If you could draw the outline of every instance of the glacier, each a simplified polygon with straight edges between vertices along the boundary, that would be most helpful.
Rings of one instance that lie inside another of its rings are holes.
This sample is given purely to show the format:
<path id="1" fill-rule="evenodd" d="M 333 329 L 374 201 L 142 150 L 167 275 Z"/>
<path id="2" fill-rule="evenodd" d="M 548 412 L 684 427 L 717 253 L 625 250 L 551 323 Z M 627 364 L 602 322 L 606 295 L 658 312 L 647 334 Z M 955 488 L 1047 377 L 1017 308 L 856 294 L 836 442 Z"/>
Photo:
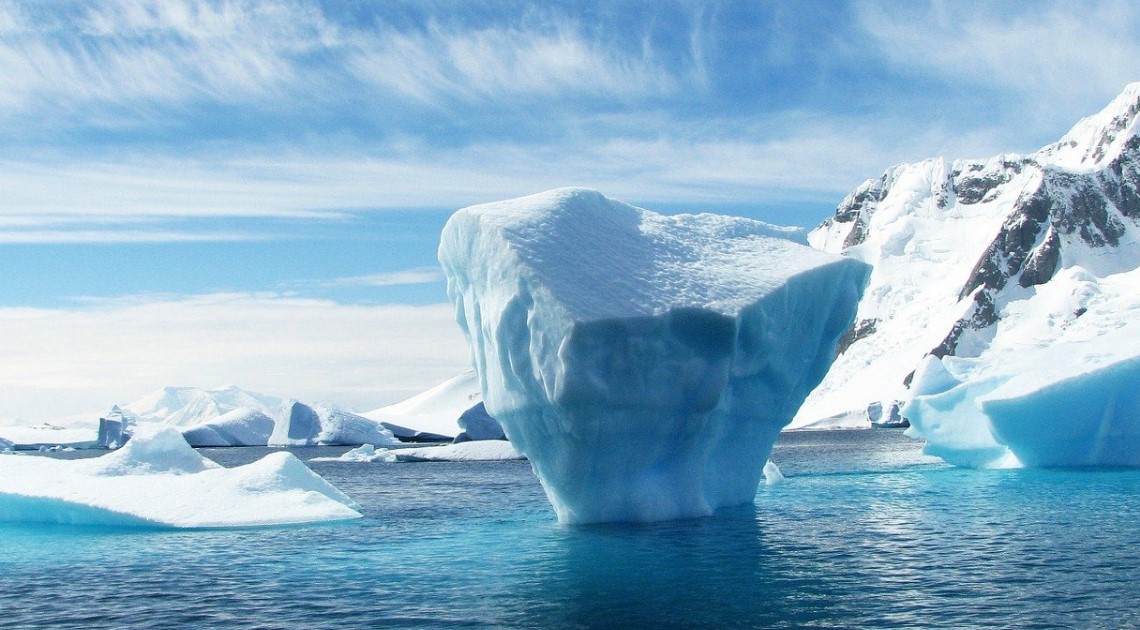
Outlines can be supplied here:
<path id="1" fill-rule="evenodd" d="M 589 189 L 569 188 L 457 210 L 442 230 L 439 257 L 460 324 L 468 341 L 487 411 L 499 421 L 513 446 L 529 459 L 561 522 L 648 521 L 708 515 L 720 507 L 753 502 L 771 444 L 830 366 L 838 339 L 850 325 L 870 269 L 861 262 L 810 249 L 786 237 L 794 233 L 752 220 L 708 214 L 663 216 L 613 200 Z"/>
<path id="2" fill-rule="evenodd" d="M 170 528 L 220 528 L 279 525 L 346 520 L 362 517 L 354 502 L 287 452 L 273 453 L 256 462 L 228 470 L 195 452 L 173 427 L 158 427 L 154 432 L 142 431 L 118 450 L 94 459 L 60 460 L 44 456 L 18 455 L 0 457 L 0 521 Z"/>

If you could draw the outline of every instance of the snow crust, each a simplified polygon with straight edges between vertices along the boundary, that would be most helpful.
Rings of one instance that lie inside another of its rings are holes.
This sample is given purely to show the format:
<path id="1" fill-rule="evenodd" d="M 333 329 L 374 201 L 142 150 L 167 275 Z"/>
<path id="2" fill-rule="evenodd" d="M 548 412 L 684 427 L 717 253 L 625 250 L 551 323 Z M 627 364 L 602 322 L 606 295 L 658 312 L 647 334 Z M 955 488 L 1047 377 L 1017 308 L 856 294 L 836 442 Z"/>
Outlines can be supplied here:
<path id="1" fill-rule="evenodd" d="M 529 458 L 561 522 L 645 521 L 706 515 L 723 506 L 749 503 L 754 499 L 765 459 L 778 433 L 831 364 L 837 339 L 849 325 L 869 270 L 863 264 L 806 248 L 782 237 L 788 233 L 755 221 L 714 215 L 661 216 L 584 189 L 561 189 L 518 199 L 466 208 L 453 215 L 442 232 L 439 255 L 460 325 L 467 336 L 486 405 L 517 450 Z"/>
<path id="2" fill-rule="evenodd" d="M 354 502 L 287 452 L 274 453 L 250 465 L 226 469 L 197 454 L 174 428 L 162 427 L 153 433 L 137 435 L 122 448 L 98 458 L 85 460 L 60 460 L 37 456 L 9 456 L 0 458 L 0 520 L 74 524 L 190 528 L 246 527 L 344 520 L 361 517 Z"/>
<path id="3" fill-rule="evenodd" d="M 959 465 L 979 467 L 1019 465 L 1042 466 L 1140 465 L 1140 331 L 1140 268 L 1099 279 L 1080 268 L 1069 268 L 1025 299 L 1009 305 L 1009 316 L 1000 320 L 994 343 L 974 359 L 928 357 L 914 378 L 914 397 L 902 410 L 911 421 L 910 435 L 927 440 L 927 452 Z"/>

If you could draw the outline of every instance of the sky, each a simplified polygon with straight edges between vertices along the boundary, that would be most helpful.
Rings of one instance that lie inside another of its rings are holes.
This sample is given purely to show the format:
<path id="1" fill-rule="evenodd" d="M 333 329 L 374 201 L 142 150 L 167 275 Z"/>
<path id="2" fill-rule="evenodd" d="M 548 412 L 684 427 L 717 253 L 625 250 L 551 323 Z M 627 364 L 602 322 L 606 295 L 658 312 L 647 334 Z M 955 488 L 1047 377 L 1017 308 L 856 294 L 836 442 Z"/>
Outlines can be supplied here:
<path id="1" fill-rule="evenodd" d="M 592 187 L 618 199 L 663 212 L 714 211 L 809 227 L 822 221 L 851 189 L 894 164 L 941 156 L 953 159 L 1032 151 L 1057 138 L 1140 77 L 1140 8 L 1130 2 L 874 2 L 464 1 L 8 0 L 0 6 L 0 313 L 0 425 L 90 418 L 166 385 L 238 387 L 363 411 L 397 401 L 466 369 L 470 361 L 434 257 L 440 228 L 456 208 L 571 185 Z"/>

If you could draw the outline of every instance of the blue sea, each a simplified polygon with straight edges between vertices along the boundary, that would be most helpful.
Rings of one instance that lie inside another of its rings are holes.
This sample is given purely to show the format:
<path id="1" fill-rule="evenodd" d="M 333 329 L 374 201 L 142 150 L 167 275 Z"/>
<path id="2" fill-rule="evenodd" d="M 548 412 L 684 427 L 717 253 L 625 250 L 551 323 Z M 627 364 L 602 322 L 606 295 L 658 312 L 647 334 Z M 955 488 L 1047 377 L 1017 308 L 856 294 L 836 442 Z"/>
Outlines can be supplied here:
<path id="1" fill-rule="evenodd" d="M 771 456 L 786 476 L 784 483 L 760 487 L 755 504 L 709 518 L 647 525 L 559 526 L 528 463 L 310 463 L 312 468 L 363 505 L 364 519 L 336 525 L 212 531 L 137 530 L 62 526 L 0 525 L 0 628 L 326 628 L 451 627 L 498 628 L 1117 628 L 1140 627 L 1140 470 L 963 470 L 921 456 L 920 445 L 893 429 L 784 434 Z M 204 449 L 206 455 L 227 466 L 253 461 L 266 449 Z M 338 454 L 347 449 L 294 449 L 300 458 Z"/>

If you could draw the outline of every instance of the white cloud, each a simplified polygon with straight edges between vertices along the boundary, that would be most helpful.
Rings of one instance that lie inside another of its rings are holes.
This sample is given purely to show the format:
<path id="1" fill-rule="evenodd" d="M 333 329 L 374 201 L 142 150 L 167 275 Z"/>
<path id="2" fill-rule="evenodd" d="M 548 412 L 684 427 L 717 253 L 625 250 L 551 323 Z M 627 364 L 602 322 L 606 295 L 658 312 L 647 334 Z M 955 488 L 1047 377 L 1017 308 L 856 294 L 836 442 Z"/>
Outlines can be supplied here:
<path id="1" fill-rule="evenodd" d="M 0 357 L 0 391 L 5 392 L 0 420 L 42 421 L 106 411 L 110 404 L 128 402 L 166 385 L 218 386 L 228 384 L 285 397 L 329 401 L 365 410 L 417 393 L 469 367 L 467 351 L 450 305 L 410 306 L 354 306 L 268 294 L 234 293 L 183 297 L 144 296 L 127 299 L 92 301 L 74 309 L 0 308 Z"/>
<path id="2" fill-rule="evenodd" d="M 320 286 L 330 288 L 355 287 L 372 287 L 395 286 L 433 283 L 442 281 L 444 277 L 440 269 L 432 267 L 420 267 L 390 272 L 345 277 L 314 283 Z"/>
<path id="3" fill-rule="evenodd" d="M 896 67 L 995 90 L 995 109 L 1021 109 L 1044 123 L 1069 124 L 1103 106 L 1128 83 L 1140 79 L 1140 15 L 1127 0 L 1103 0 L 1084 2 L 1056 1 L 1031 3 L 949 2 L 935 0 L 924 5 L 908 4 L 902 7 L 896 2 L 858 4 L 859 23 L 889 62 Z"/>
<path id="4" fill-rule="evenodd" d="M 13 107 L 40 107 L 47 103 L 56 111 L 76 103 L 150 101 L 163 103 L 205 98 L 227 103 L 264 95 L 295 79 L 295 56 L 330 45 L 335 39 L 335 29 L 304 3 L 171 0 L 99 0 L 52 6 L 27 3 L 6 3 L 0 7 L 0 68 L 0 103 Z"/>
<path id="5" fill-rule="evenodd" d="M 455 208 L 572 184 L 593 187 L 618 198 L 643 201 L 777 201 L 809 193 L 816 198 L 838 200 L 863 179 L 876 176 L 892 164 L 935 156 L 982 157 L 1011 149 L 1006 130 L 982 127 L 970 133 L 931 126 L 919 130 L 892 119 L 824 119 L 809 113 L 796 113 L 761 122 L 741 121 L 734 137 L 711 137 L 704 128 L 674 124 L 655 137 L 645 138 L 614 133 L 605 140 L 586 139 L 542 146 L 496 141 L 438 152 L 421 147 L 382 158 L 335 154 L 241 155 L 223 154 L 186 161 L 175 158 L 139 156 L 114 162 L 0 162 L 0 187 L 6 198 L 0 210 L 0 226 L 19 227 L 28 232 L 42 226 L 46 234 L 20 236 L 20 230 L 6 230 L 10 240 L 112 239 L 117 232 L 125 239 L 159 239 L 160 224 L 154 236 L 130 236 L 134 230 L 116 228 L 67 237 L 68 220 L 84 231 L 92 221 L 130 222 L 159 217 L 210 217 L 214 216 L 336 218 L 344 211 L 391 207 Z M 206 230 L 204 234 L 171 229 L 165 238 L 237 238 L 245 235 Z M 596 117 L 596 126 L 622 129 L 628 121 Z"/>
<path id="6" fill-rule="evenodd" d="M 215 242 L 243 242 L 265 240 L 268 236 L 236 232 L 145 230 L 16 230 L 10 231 L 0 228 L 0 244 L 117 244 Z"/>
<path id="7" fill-rule="evenodd" d="M 447 100 L 500 100 L 507 96 L 603 95 L 609 98 L 637 98 L 671 93 L 677 89 L 678 82 L 668 69 L 654 59 L 652 49 L 643 47 L 636 55 L 624 54 L 598 41 L 586 38 L 576 23 L 549 18 L 538 27 L 520 28 L 504 26 L 494 28 L 448 30 L 436 24 L 422 33 L 381 32 L 378 36 L 360 37 L 348 62 L 355 74 L 368 82 L 392 89 L 418 100 L 443 106 Z"/>

